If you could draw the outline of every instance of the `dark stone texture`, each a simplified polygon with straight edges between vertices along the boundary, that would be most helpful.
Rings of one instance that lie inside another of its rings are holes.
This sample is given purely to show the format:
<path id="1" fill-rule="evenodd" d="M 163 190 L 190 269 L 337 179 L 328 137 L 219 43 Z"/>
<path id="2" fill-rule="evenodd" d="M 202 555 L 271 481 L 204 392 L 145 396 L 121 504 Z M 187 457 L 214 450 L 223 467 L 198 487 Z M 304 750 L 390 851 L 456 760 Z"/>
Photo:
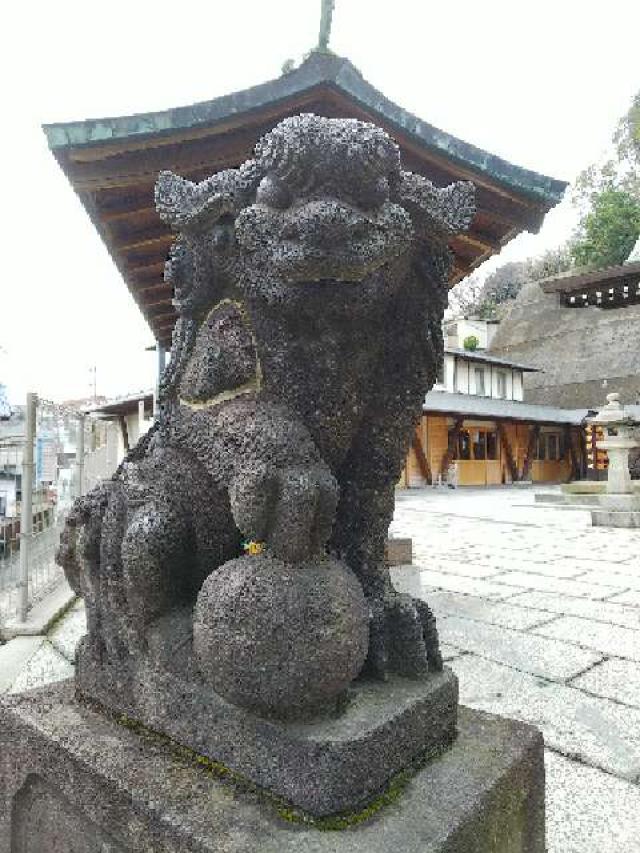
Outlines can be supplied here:
<path id="1" fill-rule="evenodd" d="M 88 644 L 81 647 L 78 659 L 78 680 L 84 696 L 142 723 L 151 730 L 164 733 L 176 741 L 231 768 L 245 778 L 318 816 L 349 809 L 360 808 L 379 793 L 391 777 L 424 753 L 449 745 L 455 736 L 457 711 L 457 680 L 450 669 L 420 680 L 391 676 L 387 682 L 359 679 L 330 707 L 325 701 L 311 718 L 286 721 L 257 714 L 226 701 L 206 683 L 194 665 L 190 636 L 191 615 L 188 611 L 156 624 L 150 638 L 151 657 L 157 664 L 152 667 L 144 660 L 130 659 L 129 665 L 98 665 Z"/>
<path id="2" fill-rule="evenodd" d="M 284 120 L 257 143 L 254 159 L 195 184 L 170 173 L 160 174 L 155 193 L 159 215 L 179 233 L 166 266 L 179 316 L 169 366 L 162 378 L 160 423 L 132 451 L 111 480 L 75 504 L 62 541 L 60 558 L 73 589 L 86 599 L 89 626 L 77 676 L 78 689 L 117 712 L 139 709 L 173 733 L 179 683 L 185 695 L 202 697 L 213 685 L 227 717 L 245 721 L 245 711 L 287 719 L 337 714 L 333 726 L 350 713 L 335 706 L 353 678 L 401 676 L 416 679 L 416 709 L 424 724 L 407 735 L 413 750 L 401 751 L 405 763 L 432 743 L 435 732 L 445 740 L 455 726 L 455 703 L 436 701 L 442 664 L 434 618 L 426 604 L 392 589 L 384 552 L 397 483 L 427 390 L 432 386 L 443 349 L 441 326 L 451 257 L 446 241 L 468 225 L 474 213 L 474 188 L 465 182 L 438 189 L 425 178 L 402 170 L 397 144 L 380 128 L 354 120 L 301 115 Z M 276 742 L 255 758 L 255 775 L 271 780 L 271 768 L 285 761 Z M 242 539 L 260 542 L 265 552 L 251 568 L 240 556 Z M 219 730 L 210 756 L 235 756 L 230 731 Z M 177 722 L 191 745 L 209 736 L 192 720 Z M 377 753 L 379 779 L 398 769 L 391 750 Z M 357 796 L 345 788 L 343 805 L 335 794 L 323 794 L 336 810 Z M 201 589 L 196 618 L 197 658 L 190 641 L 193 609 Z M 386 703 L 390 738 L 396 715 Z M 345 770 L 337 754 L 329 772 Z M 422 712 L 431 692 L 432 714 Z M 308 796 L 296 782 L 296 796 Z"/>
<path id="3" fill-rule="evenodd" d="M 264 713 L 285 716 L 315 709 L 338 696 L 360 672 L 366 656 L 368 643 L 368 612 L 362 590 L 352 572 L 337 561 L 320 560 L 291 567 L 271 557 L 257 556 L 230 561 L 208 577 L 199 595 L 194 615 L 194 646 L 203 676 L 209 685 L 228 701 Z"/>
<path id="4" fill-rule="evenodd" d="M 204 853 L 419 853 L 542 853 L 544 849 L 544 774 L 542 737 L 536 730 L 523 724 L 461 708 L 459 737 L 453 747 L 410 779 L 401 798 L 365 822 L 342 832 L 321 831 L 311 826 L 284 822 L 271 802 L 224 783 L 152 739 L 144 739 L 74 701 L 69 684 L 0 701 L 0 853 Z"/>

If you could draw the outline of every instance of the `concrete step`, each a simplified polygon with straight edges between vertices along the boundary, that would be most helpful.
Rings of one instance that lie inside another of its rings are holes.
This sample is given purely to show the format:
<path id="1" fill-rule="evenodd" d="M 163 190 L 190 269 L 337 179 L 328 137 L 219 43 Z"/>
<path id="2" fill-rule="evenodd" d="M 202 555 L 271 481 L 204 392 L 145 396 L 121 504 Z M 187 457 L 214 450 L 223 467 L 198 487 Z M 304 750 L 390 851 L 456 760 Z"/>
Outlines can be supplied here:
<path id="1" fill-rule="evenodd" d="M 534 500 L 536 503 L 565 504 L 566 502 L 565 495 L 555 492 L 539 492 L 534 495 Z"/>

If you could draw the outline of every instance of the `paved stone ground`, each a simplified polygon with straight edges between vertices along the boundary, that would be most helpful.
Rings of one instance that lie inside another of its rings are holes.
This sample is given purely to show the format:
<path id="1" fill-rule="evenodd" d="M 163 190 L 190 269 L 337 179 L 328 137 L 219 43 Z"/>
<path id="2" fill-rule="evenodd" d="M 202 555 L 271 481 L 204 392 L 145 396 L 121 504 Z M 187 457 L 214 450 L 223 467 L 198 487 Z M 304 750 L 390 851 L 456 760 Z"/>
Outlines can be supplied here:
<path id="1" fill-rule="evenodd" d="M 533 490 L 515 488 L 468 490 L 427 489 L 399 492 L 392 533 L 414 538 L 414 566 L 394 569 L 394 581 L 399 588 L 426 599 L 435 610 L 447 660 L 459 677 L 463 704 L 530 722 L 543 729 L 547 746 L 547 824 L 549 853 L 640 853 L 640 532 L 591 528 L 588 512 L 533 504 Z M 44 636 L 18 638 L 10 642 L 12 666 L 0 667 L 0 691 L 15 692 L 70 676 L 76 643 L 86 629 L 82 604 L 78 603 Z"/>
<path id="2" fill-rule="evenodd" d="M 395 586 L 427 600 L 435 611 L 447 661 L 459 676 L 462 704 L 533 723 L 543 731 L 547 747 L 548 850 L 552 853 L 634 853 L 640 852 L 640 531 L 593 529 L 588 512 L 534 504 L 534 490 L 515 488 L 492 489 L 428 489 L 399 492 L 392 534 L 414 538 L 414 566 L 394 569 Z"/>

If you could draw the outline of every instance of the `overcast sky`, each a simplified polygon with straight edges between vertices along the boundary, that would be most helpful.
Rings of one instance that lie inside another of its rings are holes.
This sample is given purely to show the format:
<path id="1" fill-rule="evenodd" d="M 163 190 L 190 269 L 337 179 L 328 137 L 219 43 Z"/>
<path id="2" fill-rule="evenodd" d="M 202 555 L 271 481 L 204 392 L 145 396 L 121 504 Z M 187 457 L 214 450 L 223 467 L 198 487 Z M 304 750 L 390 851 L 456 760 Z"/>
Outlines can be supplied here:
<path id="1" fill-rule="evenodd" d="M 3 47 L 0 59 L 4 103 L 0 147 L 2 170 L 0 207 L 4 237 L 0 310 L 0 377 L 14 403 L 21 402 L 27 389 L 56 400 L 88 396 L 93 365 L 97 367 L 97 393 L 111 396 L 153 385 L 154 358 L 143 350 L 154 340 L 79 202 L 47 148 L 40 124 L 158 110 L 208 99 L 277 77 L 286 58 L 299 59 L 317 40 L 320 0 L 236 0 L 232 2 L 111 0 L 107 3 L 22 1 L 3 11 Z M 604 150 L 619 117 L 640 85 L 640 3 L 635 0 L 509 0 L 465 0 L 440 4 L 429 0 L 337 0 L 331 43 L 332 50 L 351 59 L 369 81 L 396 102 L 434 125 L 518 164 L 569 181 Z M 550 214 L 539 238 L 523 237 L 505 251 L 508 259 L 521 258 L 562 241 L 574 225 L 570 212 Z"/>

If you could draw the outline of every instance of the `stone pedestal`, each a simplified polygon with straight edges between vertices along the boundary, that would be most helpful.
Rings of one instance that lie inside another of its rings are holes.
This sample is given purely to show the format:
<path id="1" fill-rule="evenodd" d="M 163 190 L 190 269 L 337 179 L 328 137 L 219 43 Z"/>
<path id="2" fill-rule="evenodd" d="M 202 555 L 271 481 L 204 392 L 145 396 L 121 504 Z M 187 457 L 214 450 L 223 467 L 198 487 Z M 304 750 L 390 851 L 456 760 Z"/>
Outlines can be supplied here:
<path id="1" fill-rule="evenodd" d="M 640 528 L 640 497 L 635 493 L 629 468 L 629 459 L 631 451 L 638 447 L 639 440 L 636 434 L 637 423 L 625 411 L 619 401 L 619 395 L 614 393 L 607 396 L 607 404 L 590 422 L 603 428 L 606 437 L 597 443 L 597 447 L 607 451 L 609 463 L 605 493 L 599 496 L 599 508 L 592 510 L 592 522 L 594 526 L 600 526 L 624 528 Z"/>
<path id="2" fill-rule="evenodd" d="M 351 816 L 348 829 L 330 831 L 327 823 L 316 826 L 294 821 L 295 815 L 273 798 L 215 774 L 216 768 L 156 737 L 130 730 L 74 700 L 72 681 L 47 689 L 0 701 L 0 853 L 215 853 L 390 853 L 544 853 L 544 774 L 542 737 L 535 728 L 461 707 L 458 738 L 453 746 L 414 775 L 372 815 Z"/>
<path id="3" fill-rule="evenodd" d="M 391 538 L 386 541 L 385 548 L 385 561 L 388 566 L 393 567 L 403 565 L 408 565 L 412 564 L 412 538 Z"/>

